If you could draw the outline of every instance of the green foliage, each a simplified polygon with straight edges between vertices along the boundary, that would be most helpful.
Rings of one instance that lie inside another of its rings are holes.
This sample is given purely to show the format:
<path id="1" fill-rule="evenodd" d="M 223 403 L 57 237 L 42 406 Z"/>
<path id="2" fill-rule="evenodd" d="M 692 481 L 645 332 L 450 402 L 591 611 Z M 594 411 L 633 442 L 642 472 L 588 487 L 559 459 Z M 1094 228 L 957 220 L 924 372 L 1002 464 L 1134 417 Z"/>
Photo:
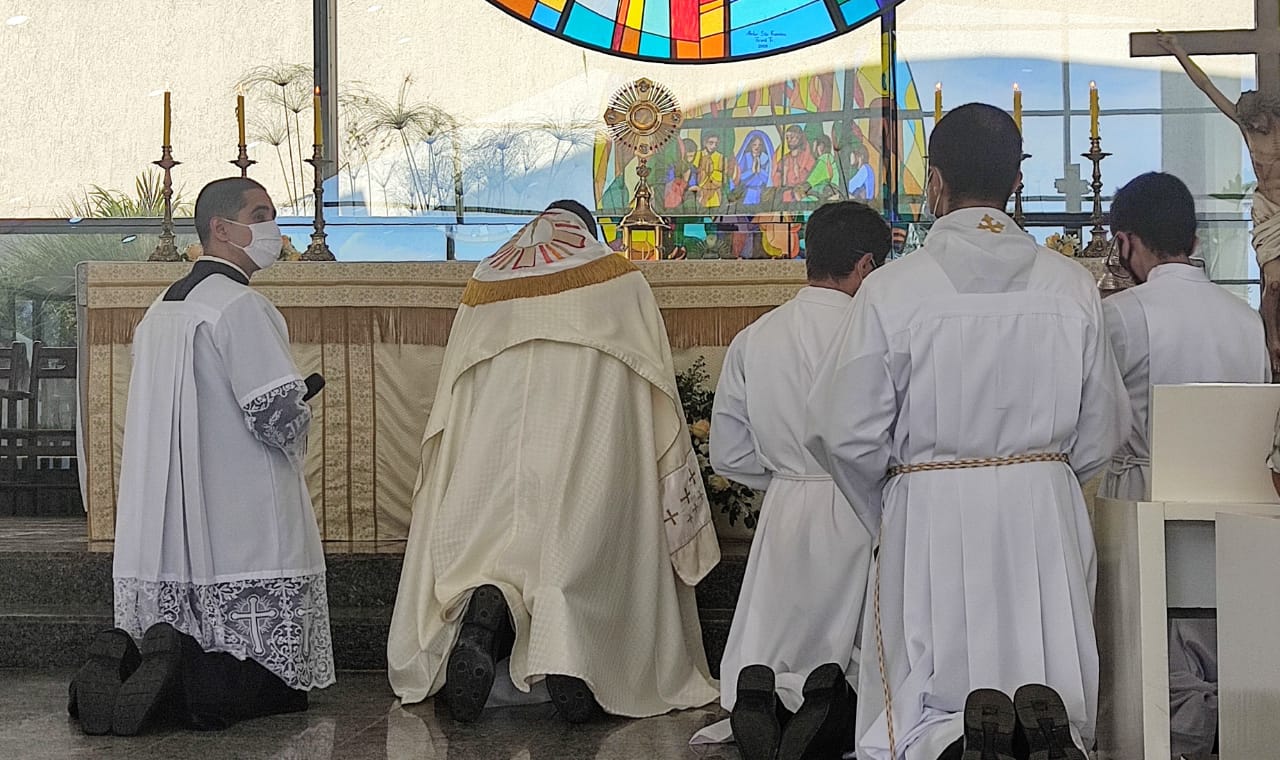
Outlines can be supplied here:
<path id="1" fill-rule="evenodd" d="M 157 170 L 148 170 L 136 177 L 133 196 L 120 191 L 110 190 L 95 184 L 84 192 L 84 198 L 72 198 L 66 209 L 66 216 L 73 218 L 143 218 L 163 216 L 164 207 L 163 190 L 163 175 Z M 189 215 L 192 211 L 191 205 L 182 196 L 181 190 L 176 190 L 172 199 L 174 215 Z"/>
<path id="2" fill-rule="evenodd" d="M 709 461 L 709 427 L 714 401 L 714 394 L 706 368 L 705 358 L 700 356 L 690 367 L 676 376 L 677 388 L 686 419 L 689 424 L 695 450 L 710 505 L 726 515 L 730 525 L 734 525 L 740 517 L 748 529 L 756 527 L 758 516 L 756 492 L 744 485 L 730 481 L 715 473 Z"/>
<path id="3" fill-rule="evenodd" d="M 76 265 L 86 261 L 144 261 L 157 244 L 154 237 L 130 237 L 125 243 L 118 234 L 68 234 L 20 234 L 0 236 L 0 332 L 11 334 L 21 332 L 39 336 L 47 341 L 73 346 L 76 337 L 75 292 Z M 145 218 L 163 216 L 163 176 L 158 170 L 148 170 L 135 179 L 133 195 L 93 184 L 80 198 L 69 199 L 63 212 L 70 218 Z M 175 215 L 190 215 L 192 205 L 176 190 L 173 199 Z M 15 314 L 28 301 L 31 305 L 30 317 Z"/>
<path id="4" fill-rule="evenodd" d="M 0 332 L 11 334 L 19 331 L 41 337 L 50 342 L 74 346 L 76 336 L 75 297 L 75 268 L 82 261 L 144 261 L 157 242 L 155 237 L 140 237 L 126 245 L 117 235 L 61 235 L 0 235 L 0 300 Z M 29 324 L 19 324 L 18 316 L 9 307 L 11 299 L 19 304 L 30 300 L 33 305 Z"/>
<path id="5" fill-rule="evenodd" d="M 1250 194 L 1256 189 L 1257 184 L 1254 180 L 1247 183 L 1242 181 L 1242 176 L 1238 173 L 1220 190 L 1216 193 L 1211 193 L 1210 197 L 1216 198 L 1221 200 L 1238 202 L 1242 200 Z"/>

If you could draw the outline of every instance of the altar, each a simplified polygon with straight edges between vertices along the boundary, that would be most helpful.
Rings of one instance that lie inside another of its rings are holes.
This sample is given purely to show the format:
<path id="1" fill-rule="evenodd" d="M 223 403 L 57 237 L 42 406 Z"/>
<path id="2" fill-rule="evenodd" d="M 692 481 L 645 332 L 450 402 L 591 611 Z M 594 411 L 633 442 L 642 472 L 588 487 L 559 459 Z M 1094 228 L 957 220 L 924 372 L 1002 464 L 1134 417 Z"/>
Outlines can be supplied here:
<path id="1" fill-rule="evenodd" d="M 308 444 L 307 477 L 323 539 L 328 542 L 371 542 L 403 538 L 407 534 L 413 489 L 419 468 L 421 436 L 427 421 L 453 316 L 474 262 L 395 263 L 288 262 L 255 274 L 254 285 L 280 309 L 289 327 L 295 360 L 303 375 L 318 371 L 327 379 L 324 391 L 311 402 L 314 413 Z M 150 303 L 172 282 L 186 273 L 187 263 L 84 263 L 77 272 L 80 326 L 81 422 L 83 441 L 82 490 L 87 511 L 90 541 L 112 540 L 134 330 Z M 806 280 L 803 260 L 638 262 L 662 310 L 678 371 L 703 355 L 714 382 L 729 342 L 741 329 L 772 308 L 790 299 Z"/>

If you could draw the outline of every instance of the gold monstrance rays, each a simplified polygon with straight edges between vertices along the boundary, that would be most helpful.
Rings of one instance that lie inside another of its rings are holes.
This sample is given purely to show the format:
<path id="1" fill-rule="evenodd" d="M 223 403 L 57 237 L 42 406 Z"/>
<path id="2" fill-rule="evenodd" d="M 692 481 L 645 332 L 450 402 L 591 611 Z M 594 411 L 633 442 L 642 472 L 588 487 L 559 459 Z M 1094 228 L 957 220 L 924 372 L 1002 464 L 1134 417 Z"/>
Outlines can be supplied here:
<path id="1" fill-rule="evenodd" d="M 603 119 L 614 142 L 634 150 L 638 160 L 637 174 L 639 178 L 630 211 L 621 221 L 628 258 L 635 260 L 656 260 L 663 257 L 663 232 L 670 229 L 670 224 L 651 209 L 652 192 L 647 182 L 650 170 L 646 163 L 658 149 L 675 135 L 682 121 L 678 102 L 669 89 L 646 78 L 640 78 L 623 86 L 612 96 Z"/>

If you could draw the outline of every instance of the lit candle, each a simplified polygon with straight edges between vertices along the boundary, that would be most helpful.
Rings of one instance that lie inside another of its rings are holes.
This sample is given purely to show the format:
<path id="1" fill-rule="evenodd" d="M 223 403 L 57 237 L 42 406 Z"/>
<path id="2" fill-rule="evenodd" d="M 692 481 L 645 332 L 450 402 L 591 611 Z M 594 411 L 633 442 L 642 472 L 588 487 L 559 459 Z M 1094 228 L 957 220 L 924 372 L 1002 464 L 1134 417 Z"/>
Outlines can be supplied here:
<path id="1" fill-rule="evenodd" d="M 1013 118 L 1017 127 L 1020 134 L 1022 130 L 1022 94 L 1018 84 L 1013 83 Z"/>
<path id="2" fill-rule="evenodd" d="M 323 145 L 323 136 L 321 112 L 320 86 L 316 85 L 314 89 L 313 105 L 314 117 L 314 143 L 317 145 Z"/>
<path id="3" fill-rule="evenodd" d="M 935 85 L 934 111 L 935 124 L 942 119 L 943 105 L 943 96 L 941 83 L 940 82 Z"/>
<path id="4" fill-rule="evenodd" d="M 239 90 L 237 96 L 236 113 L 237 117 L 239 144 L 242 145 L 246 144 L 245 107 L 245 99 L 243 94 L 243 90 Z"/>
<path id="5" fill-rule="evenodd" d="M 171 94 L 167 89 L 163 94 L 163 146 L 171 146 Z"/>
<path id="6" fill-rule="evenodd" d="M 1092 139 L 1099 139 L 1099 101 L 1098 90 L 1095 82 L 1090 82 L 1090 120 L 1091 130 L 1090 134 Z"/>

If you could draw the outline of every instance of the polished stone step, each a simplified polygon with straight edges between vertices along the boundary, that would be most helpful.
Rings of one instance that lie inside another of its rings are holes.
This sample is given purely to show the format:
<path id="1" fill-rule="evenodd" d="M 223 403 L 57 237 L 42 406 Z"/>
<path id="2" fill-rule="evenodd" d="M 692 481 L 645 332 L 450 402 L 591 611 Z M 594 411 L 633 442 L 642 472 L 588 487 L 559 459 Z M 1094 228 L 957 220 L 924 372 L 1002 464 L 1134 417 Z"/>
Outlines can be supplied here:
<path id="1" fill-rule="evenodd" d="M 108 551 L 88 551 L 84 541 L 51 537 L 66 526 L 60 521 L 41 521 L 36 525 L 0 518 L 0 643 L 0 668 L 74 666 L 82 660 L 84 648 L 95 633 L 112 625 L 112 554 Z M 337 553 L 331 545 L 327 557 L 327 583 L 335 661 L 339 669 L 385 669 L 385 644 L 403 560 L 398 553 Z M 722 561 L 696 589 L 705 646 L 713 672 L 717 672 L 745 567 L 747 544 L 725 544 Z"/>

